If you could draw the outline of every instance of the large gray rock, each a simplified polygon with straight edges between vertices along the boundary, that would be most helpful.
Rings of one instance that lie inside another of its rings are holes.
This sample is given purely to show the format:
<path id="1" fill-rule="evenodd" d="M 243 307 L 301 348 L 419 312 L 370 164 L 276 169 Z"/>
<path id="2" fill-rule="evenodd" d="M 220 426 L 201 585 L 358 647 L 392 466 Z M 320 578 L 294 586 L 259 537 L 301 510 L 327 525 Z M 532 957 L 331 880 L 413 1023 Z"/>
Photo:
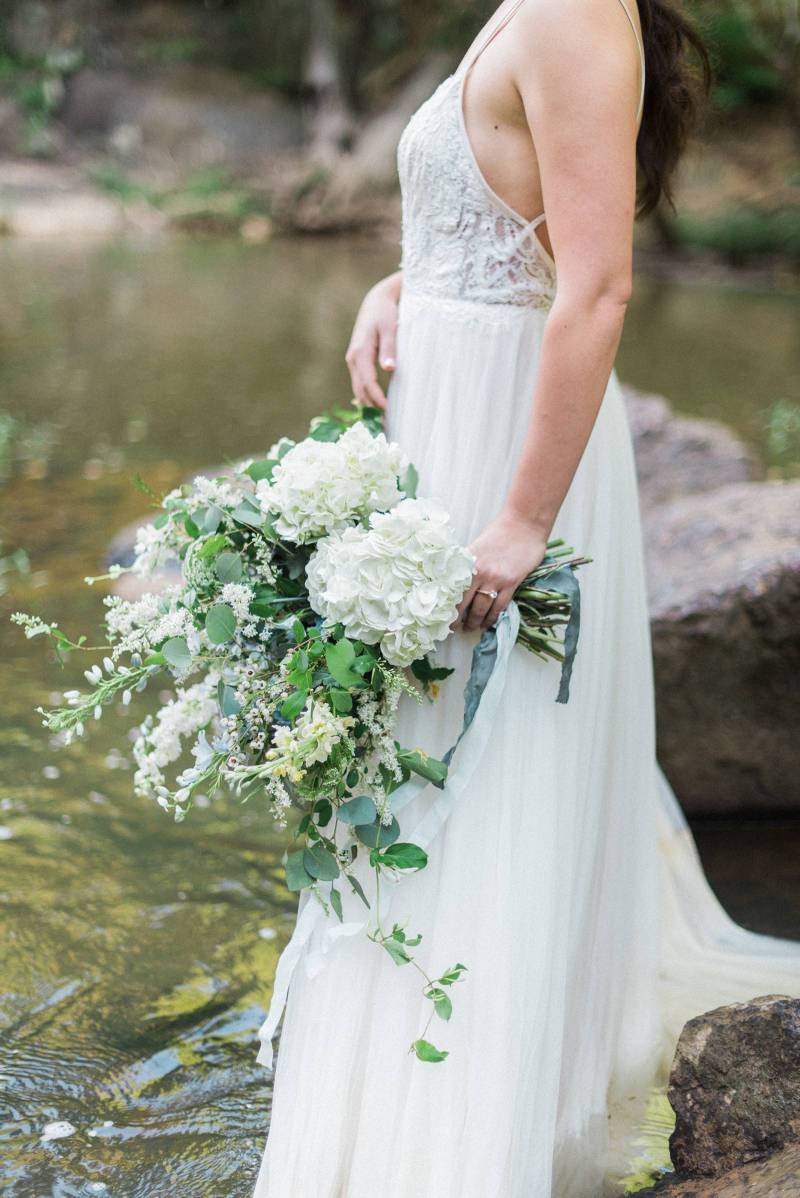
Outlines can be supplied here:
<path id="1" fill-rule="evenodd" d="M 624 391 L 635 448 L 641 505 L 644 512 L 686 495 L 706 492 L 734 482 L 750 481 L 759 476 L 759 468 L 754 456 L 730 428 L 716 421 L 676 415 L 666 399 L 625 386 Z"/>
<path id="2" fill-rule="evenodd" d="M 671 1072 L 668 1096 L 676 1115 L 676 1126 L 670 1140 L 670 1153 L 679 1174 L 718 1176 L 751 1161 L 763 1159 L 797 1140 L 800 1135 L 800 999 L 781 996 L 768 996 L 715 1009 L 688 1021 L 680 1035 Z"/>
<path id="3" fill-rule="evenodd" d="M 677 1198 L 787 1198 L 800 1197 L 800 1000 L 782 996 L 768 996 L 716 1009 L 687 1022 L 680 1036 L 671 1072 L 668 1095 L 676 1116 L 676 1127 L 669 1143 L 677 1173 L 639 1194 Z"/>
<path id="4" fill-rule="evenodd" d="M 693 814 L 788 812 L 800 808 L 800 740 L 796 732 L 800 700 L 800 481 L 734 484 L 645 511 L 645 539 L 656 683 L 659 757 L 686 810 Z"/>

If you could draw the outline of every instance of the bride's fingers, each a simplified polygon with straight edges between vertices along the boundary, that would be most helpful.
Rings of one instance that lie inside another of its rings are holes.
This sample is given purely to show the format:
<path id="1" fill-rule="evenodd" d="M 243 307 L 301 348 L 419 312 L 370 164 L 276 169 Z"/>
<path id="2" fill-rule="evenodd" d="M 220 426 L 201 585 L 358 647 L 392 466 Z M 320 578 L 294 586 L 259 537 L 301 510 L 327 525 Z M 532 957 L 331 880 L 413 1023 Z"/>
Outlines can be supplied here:
<path id="1" fill-rule="evenodd" d="M 481 627 L 488 613 L 494 604 L 494 597 L 479 589 L 475 593 L 464 620 L 464 627 L 469 630 L 475 630 Z"/>
<path id="2" fill-rule="evenodd" d="M 388 372 L 392 372 L 395 368 L 396 362 L 395 335 L 395 331 L 394 327 L 384 326 L 379 329 L 378 361 L 382 369 Z"/>
<path id="3" fill-rule="evenodd" d="M 386 397 L 378 382 L 375 363 L 377 339 L 369 346 L 351 346 L 346 353 L 345 358 L 350 374 L 354 396 L 361 404 L 375 406 L 381 409 L 386 409 Z"/>
<path id="4" fill-rule="evenodd" d="M 471 604 L 473 598 L 479 585 L 477 577 L 473 576 L 473 580 L 470 586 L 464 594 L 457 608 L 458 613 L 456 618 L 450 628 L 454 630 L 463 625 Z"/>
<path id="5" fill-rule="evenodd" d="M 493 601 L 489 610 L 483 620 L 481 627 L 485 629 L 493 628 L 507 607 L 512 597 L 512 591 L 505 590 L 500 592 L 497 598 Z"/>

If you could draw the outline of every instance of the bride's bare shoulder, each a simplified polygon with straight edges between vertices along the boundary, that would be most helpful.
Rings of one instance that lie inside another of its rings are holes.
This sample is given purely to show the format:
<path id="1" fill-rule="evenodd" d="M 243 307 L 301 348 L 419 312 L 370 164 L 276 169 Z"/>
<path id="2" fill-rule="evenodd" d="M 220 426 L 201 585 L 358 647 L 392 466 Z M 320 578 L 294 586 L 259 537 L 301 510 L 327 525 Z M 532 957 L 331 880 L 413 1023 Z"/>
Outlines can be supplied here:
<path id="1" fill-rule="evenodd" d="M 522 0 L 515 17 L 518 44 L 524 53 L 549 54 L 569 49 L 571 58 L 575 52 L 605 50 L 617 45 L 627 56 L 632 47 L 636 52 L 636 41 L 632 38 L 631 21 L 639 29 L 637 0 L 538 0 Z"/>
<path id="2" fill-rule="evenodd" d="M 514 18 L 518 22 L 512 44 L 518 79 L 529 78 L 541 68 L 547 73 L 549 87 L 557 77 L 567 87 L 578 88 L 581 82 L 594 85 L 601 76 L 613 86 L 631 84 L 635 87 L 639 64 L 639 52 L 631 25 L 631 19 L 638 29 L 638 11 L 633 0 L 579 0 L 523 0 Z"/>

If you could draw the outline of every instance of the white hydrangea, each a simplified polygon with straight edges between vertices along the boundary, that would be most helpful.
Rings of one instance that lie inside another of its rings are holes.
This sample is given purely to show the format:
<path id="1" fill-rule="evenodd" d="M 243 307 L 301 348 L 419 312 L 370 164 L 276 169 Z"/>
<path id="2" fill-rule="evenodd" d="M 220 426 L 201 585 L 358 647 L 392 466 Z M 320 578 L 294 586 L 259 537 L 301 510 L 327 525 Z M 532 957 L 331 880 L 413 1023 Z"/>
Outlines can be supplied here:
<path id="1" fill-rule="evenodd" d="M 342 622 L 349 636 L 369 644 L 379 643 L 388 662 L 403 667 L 425 655 L 448 636 L 461 597 L 471 581 L 473 556 L 456 542 L 447 513 L 431 501 L 404 499 L 390 512 L 372 514 L 368 529 L 353 526 L 320 541 L 306 568 L 311 606 L 330 624 Z"/>
<path id="2" fill-rule="evenodd" d="M 372 512 L 388 510 L 400 501 L 402 494 L 398 486 L 398 478 L 407 468 L 408 462 L 400 447 L 381 434 L 373 437 L 364 423 L 356 423 L 335 442 L 322 442 L 309 438 L 292 448 L 275 468 L 272 481 L 262 480 L 257 487 L 258 498 L 265 513 L 276 513 L 275 527 L 279 535 L 294 543 L 305 543 L 346 527 L 355 520 L 366 517 Z"/>

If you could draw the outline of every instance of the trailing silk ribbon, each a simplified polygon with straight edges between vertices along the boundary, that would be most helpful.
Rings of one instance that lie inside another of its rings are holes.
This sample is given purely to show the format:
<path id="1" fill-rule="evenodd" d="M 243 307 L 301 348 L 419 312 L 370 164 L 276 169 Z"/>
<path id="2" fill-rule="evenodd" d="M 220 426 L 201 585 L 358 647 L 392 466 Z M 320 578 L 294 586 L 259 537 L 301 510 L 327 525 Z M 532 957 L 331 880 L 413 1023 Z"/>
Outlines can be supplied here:
<path id="1" fill-rule="evenodd" d="M 434 798 L 413 833 L 413 843 L 426 851 L 449 817 L 457 800 L 467 787 L 490 738 L 505 684 L 511 652 L 517 639 L 520 621 L 518 606 L 512 602 L 492 629 L 485 630 L 473 652 L 470 674 L 465 687 L 463 726 L 458 738 L 442 759 L 450 766 L 445 783 L 434 792 Z M 278 961 L 271 1001 L 267 1017 L 259 1032 L 261 1044 L 257 1060 L 267 1068 L 274 1066 L 272 1042 L 285 1007 L 293 974 L 305 952 L 307 976 L 314 977 L 324 966 L 327 954 L 340 938 L 366 931 L 370 918 L 333 924 L 326 929 L 313 949 L 309 942 L 326 914 L 326 906 L 333 883 L 318 883 L 319 897 L 306 890 L 301 897 L 294 932 Z M 566 567 L 547 577 L 548 588 L 568 594 L 573 606 L 565 637 L 565 653 L 558 702 L 567 702 L 571 668 L 575 653 L 579 620 L 578 587 L 573 571 Z M 413 777 L 392 792 L 389 800 L 392 813 L 396 815 L 431 784 L 423 778 Z M 397 883 L 386 880 L 379 915 L 385 914 Z M 452 764 L 458 749 L 456 765 Z"/>

